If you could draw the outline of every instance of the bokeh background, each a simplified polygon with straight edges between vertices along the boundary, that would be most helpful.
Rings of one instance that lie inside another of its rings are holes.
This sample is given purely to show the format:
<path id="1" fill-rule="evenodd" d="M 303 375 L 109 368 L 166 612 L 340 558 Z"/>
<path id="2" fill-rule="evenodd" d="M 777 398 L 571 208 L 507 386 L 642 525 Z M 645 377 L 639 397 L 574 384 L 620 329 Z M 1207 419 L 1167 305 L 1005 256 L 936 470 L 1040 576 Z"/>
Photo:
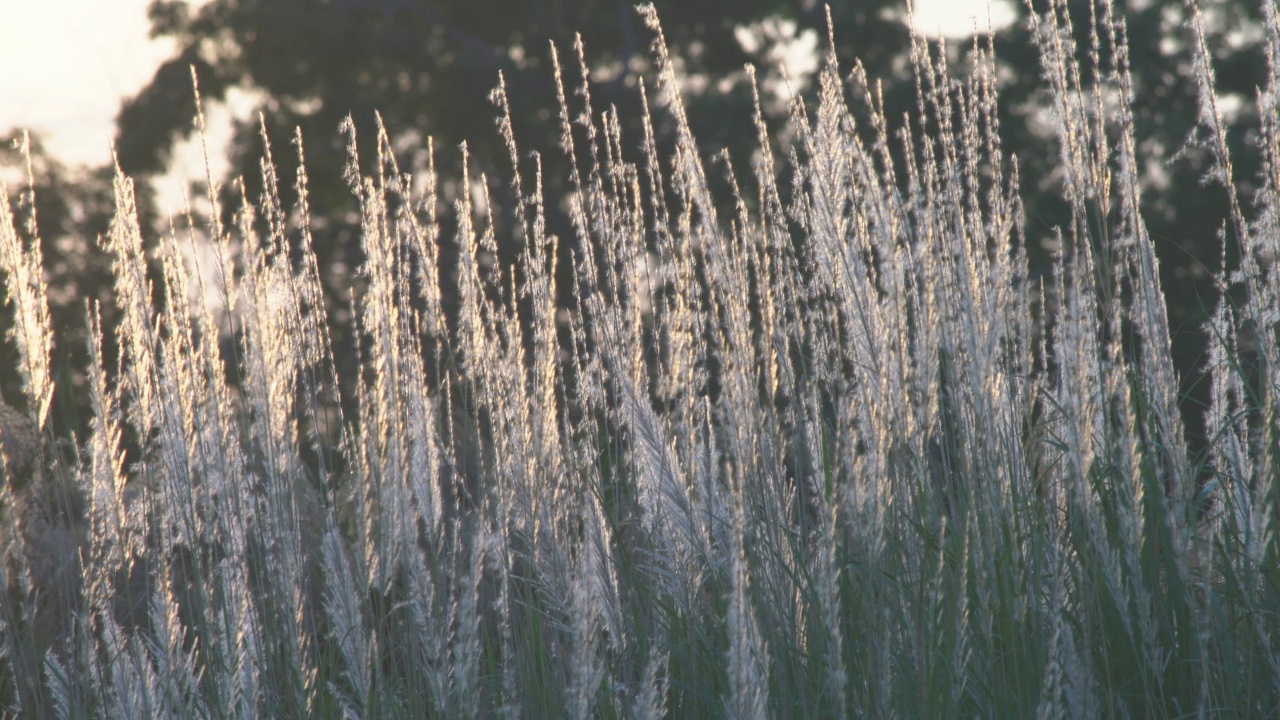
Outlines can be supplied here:
<path id="1" fill-rule="evenodd" d="M 0 129 L 24 128 L 38 134 L 51 155 L 68 164 L 100 165 L 110 162 L 110 147 L 122 101 L 137 94 L 151 79 L 157 67 L 175 53 L 178 44 L 170 37 L 152 37 L 147 11 L 152 0 L 54 0 L 50 2 L 7 3 L 0 29 L 0 66 L 9 70 L 0 74 Z M 1010 22 L 1013 10 L 1005 3 L 988 4 L 985 0 L 921 0 L 915 3 L 915 28 L 924 35 L 960 38 L 970 34 L 975 26 L 1002 28 Z M 181 183 L 204 175 L 203 154 L 195 143 L 188 143 L 175 154 L 174 163 L 157 189 L 165 208 L 181 209 Z M 231 108 L 212 107 L 210 129 L 215 150 L 228 141 L 230 117 L 251 112 L 251 103 L 242 101 Z"/>

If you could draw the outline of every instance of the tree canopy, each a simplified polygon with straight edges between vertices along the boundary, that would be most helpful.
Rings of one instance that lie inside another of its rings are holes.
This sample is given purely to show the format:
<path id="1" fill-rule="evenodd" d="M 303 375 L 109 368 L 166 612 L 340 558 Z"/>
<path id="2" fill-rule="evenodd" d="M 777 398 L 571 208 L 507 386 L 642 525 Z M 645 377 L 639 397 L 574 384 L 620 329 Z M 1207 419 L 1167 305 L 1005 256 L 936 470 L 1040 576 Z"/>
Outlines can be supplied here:
<path id="1" fill-rule="evenodd" d="M 503 163 L 505 152 L 493 126 L 496 111 L 486 97 L 502 71 L 522 145 L 539 151 L 554 148 L 559 136 L 548 41 L 558 45 L 566 72 L 576 74 L 577 62 L 571 57 L 575 33 L 585 39 L 586 64 L 592 71 L 592 94 L 599 108 L 617 105 L 624 122 L 635 122 L 640 101 L 635 82 L 648 69 L 650 38 L 629 2 L 601 0 L 541 3 L 389 0 L 214 0 L 195 9 L 182 0 L 157 0 L 150 7 L 154 35 L 176 39 L 179 49 L 141 93 L 125 102 L 119 116 L 118 151 L 126 174 L 145 174 L 163 170 L 174 141 L 190 133 L 194 110 L 189 67 L 195 67 L 205 100 L 218 101 L 233 88 L 254 91 L 272 143 L 286 148 L 297 127 L 305 138 L 311 178 L 339 178 L 346 157 L 345 140 L 336 129 L 349 114 L 358 128 L 372 130 L 374 113 L 380 113 L 398 148 L 421 148 L 429 135 L 444 149 L 466 141 L 481 164 Z M 749 96 L 738 83 L 745 63 L 772 66 L 767 53 L 797 28 L 823 32 L 823 10 L 812 1 L 744 0 L 735 2 L 659 3 L 667 40 L 692 79 L 688 105 L 707 142 L 731 146 L 751 138 Z M 839 37 L 884 72 L 901 66 L 908 39 L 906 27 L 893 13 L 895 0 L 871 0 L 834 13 Z M 237 123 L 232 153 L 234 173 L 252 182 L 262 153 L 257 113 Z M 764 42 L 742 42 L 752 26 L 763 25 Z M 319 188 L 318 208 L 342 202 Z M 450 163 L 455 153 L 442 152 L 440 160 Z"/>

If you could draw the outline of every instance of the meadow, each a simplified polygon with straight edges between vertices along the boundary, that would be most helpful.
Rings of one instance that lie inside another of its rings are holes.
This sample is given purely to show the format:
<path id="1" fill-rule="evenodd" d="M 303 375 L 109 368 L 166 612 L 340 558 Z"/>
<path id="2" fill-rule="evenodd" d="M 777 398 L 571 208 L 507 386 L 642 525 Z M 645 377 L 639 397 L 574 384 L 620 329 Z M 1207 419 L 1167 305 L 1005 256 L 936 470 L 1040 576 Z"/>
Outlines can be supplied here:
<path id="1" fill-rule="evenodd" d="M 403 172 L 381 127 L 376 158 L 358 157 L 353 126 L 347 181 L 360 203 L 363 254 L 348 322 L 360 341 L 354 412 L 343 412 L 331 330 L 311 241 L 306 176 L 278 178 L 267 149 L 261 198 L 245 198 L 234 223 L 164 237 L 151 276 L 129 178 L 118 176 L 112 233 L 116 331 L 104 339 L 98 308 L 89 307 L 91 432 L 68 443 L 46 438 L 24 480 L 11 476 L 3 513 L 0 697 L 10 717 L 320 718 L 497 717 L 1254 718 L 1280 715 L 1280 444 L 1280 109 L 1280 16 L 1265 3 L 1271 82 L 1257 94 L 1265 169 L 1257 197 L 1238 197 L 1205 43 L 1199 44 L 1203 136 L 1218 162 L 1211 178 L 1238 198 L 1217 242 L 1239 244 L 1219 278 L 1223 298 L 1210 320 L 1208 447 L 1188 448 L 1153 242 L 1144 228 L 1123 24 L 1101 0 L 1088 47 L 1074 47 L 1063 1 L 1054 3 L 1035 25 L 1061 162 L 1060 192 L 1073 210 L 1048 273 L 1029 273 L 1017 159 L 1001 151 L 995 51 L 981 44 L 961 78 L 917 39 L 913 59 L 920 102 L 908 130 L 893 132 L 862 69 L 824 61 L 813 104 L 794 103 L 782 146 L 757 110 L 758 152 L 749 159 L 705 154 L 683 114 L 678 77 L 652 6 L 644 8 L 657 70 L 639 137 L 624 136 L 617 113 L 592 107 L 589 85 L 566 91 L 555 59 L 563 151 L 574 159 L 569 196 L 545 198 L 539 160 L 520 152 L 502 81 L 494 92 L 498 128 L 510 150 L 515 224 L 502 227 L 482 179 Z M 28 417 L 43 429 L 52 410 L 52 340 L 39 245 L 18 232 L 7 194 L 0 206 L 0 253 Z M 568 207 L 575 236 L 548 234 L 545 204 Z M 439 245 L 445 233 L 463 249 L 454 267 L 441 265 Z M 573 286 L 559 287 L 554 263 L 569 252 Z M 515 267 L 497 263 L 499 241 L 520 248 Z M 655 122 L 674 128 L 669 152 L 661 152 Z M 300 190 L 296 207 L 280 202 L 284 182 Z M 117 363 L 101 360 L 106 342 L 119 347 Z"/>

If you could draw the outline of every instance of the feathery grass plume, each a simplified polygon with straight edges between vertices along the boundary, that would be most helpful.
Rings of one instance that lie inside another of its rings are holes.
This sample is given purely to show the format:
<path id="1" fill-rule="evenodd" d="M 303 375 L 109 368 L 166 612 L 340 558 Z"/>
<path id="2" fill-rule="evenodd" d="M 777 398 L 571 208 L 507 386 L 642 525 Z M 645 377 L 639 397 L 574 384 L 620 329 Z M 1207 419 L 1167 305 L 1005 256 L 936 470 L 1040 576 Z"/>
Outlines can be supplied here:
<path id="1" fill-rule="evenodd" d="M 89 506 L 89 538 L 86 562 L 89 607 L 99 610 L 112 607 L 123 619 L 140 612 L 145 605 L 117 586 L 117 582 L 126 582 L 135 562 L 143 561 L 145 553 L 145 531 L 139 505 L 129 493 L 121 440 L 122 432 L 118 397 L 114 389 L 108 386 L 107 373 L 101 358 L 103 338 L 99 308 L 96 304 L 92 309 L 87 308 L 90 406 L 93 416 L 90 438 L 84 453 L 86 466 L 82 474 Z"/>
<path id="2" fill-rule="evenodd" d="M 154 667 L 160 695 L 169 716 L 197 716 L 209 713 L 199 693 L 199 675 L 195 659 L 197 648 L 187 646 L 185 629 L 179 615 L 179 607 L 168 578 L 163 578 L 156 593 L 152 595 L 150 613 L 153 636 L 147 639 L 148 659 Z"/>
<path id="3" fill-rule="evenodd" d="M 425 176 L 404 172 L 379 118 L 372 157 L 359 157 L 351 120 L 344 177 L 358 204 L 363 262 L 349 298 L 356 376 L 340 382 L 330 336 L 348 316 L 329 317 L 312 242 L 305 168 L 296 177 L 297 205 L 286 208 L 265 135 L 261 197 L 246 198 L 227 226 L 210 177 L 210 222 L 181 239 L 172 227 L 154 254 L 145 254 L 129 181 L 118 174 L 113 230 L 120 366 L 108 367 L 97 307 L 88 312 L 92 423 L 76 464 L 41 450 L 43 380 L 27 385 L 27 417 L 0 406 L 0 450 L 11 473 L 41 462 L 44 478 L 6 493 L 0 617 L 0 714 L 190 717 L 931 716 L 1173 717 L 1197 712 L 1269 717 L 1280 704 L 1280 660 L 1268 621 L 1280 608 L 1269 574 L 1280 556 L 1276 519 L 1280 183 L 1280 19 L 1265 8 L 1270 83 L 1258 96 L 1264 175 L 1254 203 L 1237 200 L 1226 226 L 1221 305 L 1210 317 L 1207 472 L 1186 452 L 1152 243 L 1143 226 L 1124 19 L 1099 0 L 1087 19 L 1054 0 L 1032 18 L 1062 167 L 1058 191 L 1072 212 L 1045 282 L 1029 280 L 1017 164 L 1000 145 L 995 41 L 975 41 L 966 77 L 953 75 L 946 46 L 913 39 L 911 62 L 919 104 L 905 122 L 887 117 L 881 89 L 858 63 L 842 70 L 830 32 L 811 97 L 794 97 L 780 135 L 765 115 L 753 68 L 745 70 L 758 148 L 752 159 L 703 152 L 680 95 L 684 85 L 651 5 L 639 9 L 652 34 L 656 76 L 638 81 L 638 137 L 629 138 L 617 109 L 595 110 L 582 39 L 573 43 L 582 82 L 568 92 L 555 46 L 549 51 L 569 190 L 544 198 L 542 158 L 521 154 L 503 76 L 491 96 L 510 164 L 509 195 L 493 193 L 463 144 L 461 176 L 437 178 L 429 139 Z M 41 327 L 37 248 L 0 216 L 11 299 Z M 1203 133 L 1217 159 L 1213 179 L 1238 193 L 1216 104 L 1209 49 L 1190 45 L 1204 96 Z M 550 234 L 547 204 L 564 207 L 572 230 Z M 33 367 L 48 350 L 46 330 L 25 337 Z"/>
<path id="4" fill-rule="evenodd" d="M 126 409 L 126 416 L 140 444 L 147 446 L 153 441 L 153 434 L 163 423 L 159 413 L 165 404 L 155 401 L 160 395 L 157 356 L 159 348 L 155 322 L 156 313 L 151 304 L 152 286 L 146 275 L 146 265 L 132 181 L 118 167 L 114 183 L 116 212 L 105 240 L 106 250 L 113 254 L 112 270 L 115 302 L 122 314 L 116 330 L 116 340 L 120 345 L 123 393 L 131 399 Z"/>
<path id="5" fill-rule="evenodd" d="M 490 550 L 489 546 L 497 537 L 480 529 L 467 541 L 470 546 L 460 552 L 456 562 L 461 564 L 454 579 L 453 598 L 449 613 L 453 634 L 451 641 L 451 685 L 453 709 L 457 717 L 474 718 L 479 716 L 481 699 L 479 686 L 482 654 L 480 587 L 485 573 L 486 557 Z"/>
<path id="6" fill-rule="evenodd" d="M 580 720 L 597 716 L 601 711 L 596 709 L 597 698 L 606 673 L 600 656 L 602 652 L 600 639 L 603 609 L 600 596 L 594 587 L 597 570 L 594 566 L 594 553 L 584 548 L 579 554 L 579 562 L 574 572 L 572 594 L 567 609 L 572 619 L 571 637 L 566 658 L 570 659 L 568 689 L 567 716 Z"/>
<path id="7" fill-rule="evenodd" d="M 49 311 L 41 241 L 35 207 L 34 186 L 35 180 L 31 164 L 29 135 L 24 132 L 18 151 L 27 163 L 28 188 L 20 194 L 20 202 L 28 208 L 24 229 L 26 236 L 25 242 L 15 226 L 7 185 L 0 183 L 0 271 L 4 271 L 6 291 L 3 305 L 13 304 L 15 310 L 13 323 L 8 335 L 15 341 L 19 354 L 19 370 L 27 402 L 37 429 L 44 427 L 52 403 L 53 388 L 50 361 L 54 335 Z"/>
<path id="8" fill-rule="evenodd" d="M 630 715 L 639 720 L 656 720 L 664 716 L 664 711 L 667 701 L 667 659 L 658 649 L 656 642 L 651 648 L 645 663 L 643 676 Z"/>
<path id="9" fill-rule="evenodd" d="M 360 392 L 361 408 L 359 479 L 367 485 L 360 489 L 361 497 L 372 503 L 362 521 L 366 552 L 365 559 L 376 587 L 387 588 L 406 551 L 406 515 L 409 511 L 405 472 L 407 459 L 403 426 L 404 415 L 396 410 L 403 404 L 398 392 L 402 385 L 401 322 L 396 280 L 392 271 L 401 262 L 399 242 L 388 226 L 391 221 L 386 205 L 385 185 L 377 186 L 374 178 L 361 179 L 354 124 L 347 122 L 342 129 L 348 134 L 348 181 L 362 208 L 364 247 L 367 259 L 365 269 L 369 279 L 360 329 L 369 334 L 374 344 L 369 354 L 376 374 L 372 385 Z M 380 155 L 378 180 L 385 182 Z"/>
<path id="10" fill-rule="evenodd" d="M 39 448 L 39 438 L 34 424 L 28 417 L 0 400 L 0 453 L 3 463 L 4 477 L 11 486 L 19 485 L 19 479 L 26 475 L 38 454 Z"/>
<path id="11" fill-rule="evenodd" d="M 1275 409 L 1280 385 L 1280 337 L 1276 322 L 1280 315 L 1280 295 L 1277 291 L 1277 228 L 1280 215 L 1280 122 L 1276 112 L 1280 81 L 1280 20 L 1273 4 L 1263 3 L 1262 13 L 1266 34 L 1267 83 L 1257 97 L 1263 170 L 1254 204 L 1258 211 L 1252 223 L 1246 218 L 1231 161 L 1210 55 L 1204 39 L 1204 19 L 1197 7 L 1193 17 L 1196 77 L 1201 95 L 1200 125 L 1207 133 L 1214 164 L 1208 181 L 1221 184 L 1228 195 L 1232 212 L 1224 227 L 1223 261 L 1219 279 L 1221 303 L 1209 320 L 1209 367 L 1215 371 L 1205 427 L 1218 439 L 1209 450 L 1213 478 L 1200 489 L 1190 508 L 1202 525 L 1191 570 L 1195 586 L 1220 588 L 1220 595 L 1236 601 L 1252 593 L 1240 584 L 1240 570 L 1275 563 L 1276 514 L 1280 499 L 1274 478 L 1279 467 L 1276 437 L 1280 435 Z M 1252 635 L 1239 638 L 1240 646 L 1262 658 L 1273 682 L 1280 688 L 1280 654 L 1256 617 L 1252 620 Z M 1235 241 L 1239 265 L 1229 269 L 1226 260 L 1228 239 Z M 1244 295 L 1239 305 L 1229 305 L 1227 299 L 1238 293 Z M 1214 647 L 1226 641 L 1211 635 L 1205 643 Z M 1256 663 L 1247 670 L 1250 682 L 1261 668 Z M 1202 602 L 1216 599 L 1210 594 Z"/>
<path id="12" fill-rule="evenodd" d="M 337 528 L 331 522 L 326 528 L 322 546 L 325 581 L 325 610 L 330 626 L 330 631 L 341 661 L 343 685 L 331 689 L 347 712 L 364 715 L 365 705 L 370 699 L 373 665 L 373 658 L 365 624 L 361 589 L 366 584 L 359 582 Z"/>
<path id="13" fill-rule="evenodd" d="M 753 607 L 743 534 L 745 522 L 742 497 L 734 497 L 734 507 L 731 582 L 732 588 L 725 620 L 730 639 L 727 657 L 729 681 L 728 696 L 724 698 L 725 709 L 729 717 L 759 720 L 768 716 L 767 706 L 769 682 L 768 671 L 768 653 Z"/>
<path id="14" fill-rule="evenodd" d="M 438 618 L 445 616 L 448 595 L 440 589 L 441 582 L 436 578 L 443 573 L 443 569 L 412 562 L 408 566 L 410 597 L 407 603 L 409 611 L 409 625 L 414 635 L 410 640 L 416 652 L 416 669 L 419 674 L 417 682 L 421 684 L 429 696 L 430 711 L 438 716 L 446 716 L 449 709 L 449 628 L 438 622 Z"/>

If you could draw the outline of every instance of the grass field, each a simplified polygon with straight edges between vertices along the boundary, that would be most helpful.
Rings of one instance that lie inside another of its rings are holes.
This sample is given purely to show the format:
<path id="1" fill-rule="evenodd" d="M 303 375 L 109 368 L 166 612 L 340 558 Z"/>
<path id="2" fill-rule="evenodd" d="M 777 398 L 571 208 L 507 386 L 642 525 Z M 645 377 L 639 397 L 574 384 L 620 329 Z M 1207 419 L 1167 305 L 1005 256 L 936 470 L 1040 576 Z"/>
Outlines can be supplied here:
<path id="1" fill-rule="evenodd" d="M 1280 22 L 1267 4 L 1271 83 L 1261 90 L 1263 193 L 1226 220 L 1241 263 L 1220 276 L 1229 298 L 1211 317 L 1209 449 L 1187 450 L 1156 259 L 1141 216 L 1126 53 L 1105 0 L 1090 48 L 1073 49 L 1061 4 L 1038 19 L 1045 82 L 1054 104 L 1064 197 L 1074 210 L 1049 274 L 1029 275 L 1016 163 L 999 145 L 994 55 L 982 47 L 971 75 L 954 79 L 920 40 L 913 58 L 921 95 L 913 133 L 893 135 L 860 68 L 823 66 L 816 104 L 793 107 L 789 147 L 779 149 L 761 119 L 755 158 L 701 155 L 653 9 L 646 8 L 658 74 L 644 107 L 675 128 L 674 152 L 662 153 L 649 116 L 642 137 L 622 137 L 620 118 L 591 106 L 589 88 L 560 92 L 563 150 L 576 160 L 570 197 L 544 199 L 539 164 L 518 150 L 501 85 L 494 94 L 520 203 L 503 238 L 479 178 L 408 177 L 381 136 L 378 158 L 352 158 L 347 178 L 362 207 L 364 255 L 351 329 L 361 338 L 355 414 L 339 412 L 337 367 L 309 232 L 306 178 L 277 178 L 268 154 L 263 199 L 245 205 L 235 225 L 205 227 L 213 251 L 194 254 L 176 234 L 160 248 L 162 274 L 151 287 L 129 179 L 118 177 L 113 232 L 117 334 L 105 339 L 91 308 L 93 431 L 73 446 L 49 440 L 6 498 L 1 694 L 8 715 L 27 717 L 489 717 L 1261 718 L 1280 714 L 1280 483 L 1280 267 Z M 6 201 L 0 205 L 0 246 L 29 418 L 42 428 L 51 409 L 51 339 L 38 244 L 22 240 Z M 1228 187 L 1234 176 L 1205 61 L 1203 123 Z M 574 237 L 548 235 L 543 203 L 570 208 Z M 572 249 L 573 287 L 557 287 L 554 257 Z M 442 234 L 461 244 L 457 268 L 439 264 Z M 517 268 L 496 265 L 498 243 L 518 242 Z M 282 207 L 277 188 L 289 181 L 304 191 L 298 207 Z M 105 341 L 121 347 L 119 364 L 99 360 Z M 1082 84 L 1077 56 L 1104 72 Z M 441 299 L 456 282 L 456 313 Z"/>

